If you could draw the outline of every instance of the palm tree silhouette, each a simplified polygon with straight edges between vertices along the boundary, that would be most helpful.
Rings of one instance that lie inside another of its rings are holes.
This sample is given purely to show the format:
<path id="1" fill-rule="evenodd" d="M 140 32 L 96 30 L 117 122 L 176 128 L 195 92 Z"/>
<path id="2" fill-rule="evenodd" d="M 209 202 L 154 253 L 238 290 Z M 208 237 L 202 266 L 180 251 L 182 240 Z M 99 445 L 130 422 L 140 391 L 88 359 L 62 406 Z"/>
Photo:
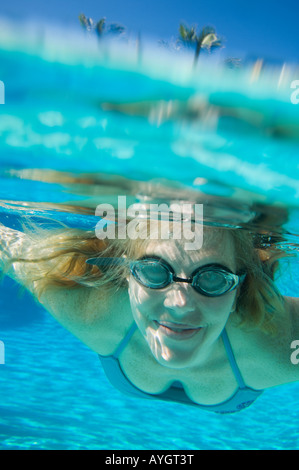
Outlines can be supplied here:
<path id="1" fill-rule="evenodd" d="M 183 24 L 180 24 L 179 29 L 179 41 L 188 46 L 195 46 L 194 66 L 196 66 L 200 53 L 202 49 L 206 49 L 210 52 L 215 49 L 223 47 L 222 41 L 217 34 L 215 28 L 211 26 L 207 26 L 202 29 L 199 34 L 197 34 L 196 27 L 192 26 L 191 29 Z"/>
<path id="2" fill-rule="evenodd" d="M 125 31 L 125 27 L 116 23 L 113 23 L 106 25 L 106 18 L 104 17 L 99 20 L 100 21 L 94 22 L 93 18 L 87 18 L 82 12 L 79 16 L 79 21 L 84 30 L 88 31 L 94 31 L 100 41 L 104 35 L 111 34 L 121 34 Z"/>
<path id="3" fill-rule="evenodd" d="M 78 18 L 79 18 L 79 21 L 84 30 L 89 31 L 91 31 L 94 27 L 94 23 L 92 19 L 91 18 L 87 18 L 83 13 L 81 13 Z"/>
<path id="4" fill-rule="evenodd" d="M 98 38 L 99 39 L 101 39 L 104 34 L 106 25 L 106 18 L 102 18 L 96 23 L 95 27 L 95 31 Z"/>

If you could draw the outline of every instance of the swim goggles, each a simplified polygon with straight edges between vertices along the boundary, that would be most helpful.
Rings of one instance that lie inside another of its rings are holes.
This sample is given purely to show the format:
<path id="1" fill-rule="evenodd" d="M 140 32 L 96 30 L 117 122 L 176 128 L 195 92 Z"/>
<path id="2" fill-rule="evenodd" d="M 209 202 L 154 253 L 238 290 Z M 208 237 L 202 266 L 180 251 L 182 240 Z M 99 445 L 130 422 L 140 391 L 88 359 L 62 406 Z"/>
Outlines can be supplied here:
<path id="1" fill-rule="evenodd" d="M 244 281 L 246 273 L 233 274 L 227 267 L 217 264 L 210 264 L 197 268 L 191 275 L 191 277 L 186 279 L 176 276 L 172 267 L 164 260 L 158 257 L 148 256 L 134 261 L 130 261 L 120 258 L 96 258 L 87 260 L 87 264 L 94 264 L 100 266 L 115 264 L 119 264 L 120 261 L 129 262 L 129 267 L 132 274 L 139 284 L 150 289 L 162 289 L 175 282 L 181 282 L 190 284 L 199 294 L 209 297 L 217 297 L 225 294 L 235 289 L 238 285 Z"/>

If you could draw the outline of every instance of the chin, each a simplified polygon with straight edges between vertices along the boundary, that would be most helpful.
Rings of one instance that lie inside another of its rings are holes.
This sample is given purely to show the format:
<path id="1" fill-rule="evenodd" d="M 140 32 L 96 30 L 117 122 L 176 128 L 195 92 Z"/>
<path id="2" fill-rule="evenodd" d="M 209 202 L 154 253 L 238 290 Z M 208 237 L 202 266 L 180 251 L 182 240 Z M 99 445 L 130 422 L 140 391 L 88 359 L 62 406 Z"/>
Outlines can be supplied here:
<path id="1" fill-rule="evenodd" d="M 167 338 L 161 337 L 158 332 L 149 327 L 146 332 L 145 338 L 148 344 L 152 354 L 158 363 L 169 368 L 178 369 L 182 369 L 196 365 L 198 358 L 198 351 L 194 348 L 194 344 L 190 344 L 187 348 L 185 341 L 181 341 L 176 344 L 170 344 L 173 342 Z"/>

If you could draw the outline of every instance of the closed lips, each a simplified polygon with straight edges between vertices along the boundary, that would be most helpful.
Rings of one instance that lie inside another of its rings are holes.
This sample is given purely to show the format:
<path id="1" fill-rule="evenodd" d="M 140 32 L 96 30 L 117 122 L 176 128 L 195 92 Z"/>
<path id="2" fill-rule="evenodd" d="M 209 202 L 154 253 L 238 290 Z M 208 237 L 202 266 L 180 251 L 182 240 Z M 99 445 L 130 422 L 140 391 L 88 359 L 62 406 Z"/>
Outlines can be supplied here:
<path id="1" fill-rule="evenodd" d="M 156 325 L 158 326 L 158 330 L 165 336 L 175 340 L 186 340 L 191 338 L 201 331 L 203 329 L 200 327 L 195 327 L 197 328 L 192 327 L 189 325 L 182 325 L 173 323 L 163 322 L 164 323 L 155 321 Z"/>
<path id="2" fill-rule="evenodd" d="M 199 329 L 202 327 L 195 327 L 188 325 L 179 324 L 167 322 L 156 322 L 158 325 L 172 330 L 175 331 L 181 332 L 182 331 L 187 331 Z"/>

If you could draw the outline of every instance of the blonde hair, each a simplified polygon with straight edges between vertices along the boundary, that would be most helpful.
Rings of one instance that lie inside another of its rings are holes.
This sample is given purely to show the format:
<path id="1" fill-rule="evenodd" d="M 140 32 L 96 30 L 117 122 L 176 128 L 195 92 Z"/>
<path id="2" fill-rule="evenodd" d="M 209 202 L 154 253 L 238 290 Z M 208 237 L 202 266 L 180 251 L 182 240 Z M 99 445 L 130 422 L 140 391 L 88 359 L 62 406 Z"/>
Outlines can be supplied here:
<path id="1" fill-rule="evenodd" d="M 51 288 L 56 289 L 77 289 L 83 286 L 101 289 L 105 289 L 108 295 L 116 289 L 127 288 L 127 268 L 121 264 L 114 264 L 104 269 L 94 265 L 86 264 L 87 258 L 104 257 L 126 257 L 134 260 L 144 253 L 148 240 L 132 240 L 128 239 L 101 240 L 96 237 L 95 232 L 77 229 L 64 228 L 52 230 L 41 228 L 31 223 L 26 223 L 23 228 L 29 240 L 28 245 L 23 255 L 16 258 L 11 258 L 7 263 L 6 270 L 14 263 L 24 263 L 26 273 L 25 286 L 31 284 L 36 281 L 33 293 L 38 300 L 44 291 Z M 240 321 L 240 326 L 258 328 L 269 333 L 275 333 L 275 319 L 284 312 L 284 299 L 277 289 L 274 282 L 274 277 L 277 270 L 279 259 L 287 254 L 278 249 L 274 243 L 262 244 L 262 237 L 247 230 L 217 227 L 217 231 L 227 231 L 232 237 L 234 243 L 237 266 L 237 270 L 244 270 L 247 275 L 245 280 L 240 289 L 236 309 L 237 316 Z"/>

